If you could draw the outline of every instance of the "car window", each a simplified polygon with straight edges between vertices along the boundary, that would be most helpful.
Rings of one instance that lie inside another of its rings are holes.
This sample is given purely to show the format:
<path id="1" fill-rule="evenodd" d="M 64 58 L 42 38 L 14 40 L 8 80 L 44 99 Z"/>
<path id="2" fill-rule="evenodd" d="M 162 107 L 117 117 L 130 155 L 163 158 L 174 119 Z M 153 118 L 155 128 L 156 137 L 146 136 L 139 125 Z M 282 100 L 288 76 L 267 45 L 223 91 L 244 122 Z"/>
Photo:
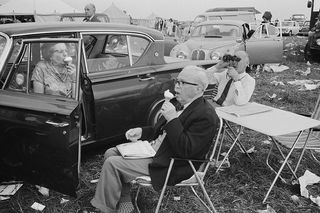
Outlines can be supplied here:
<path id="1" fill-rule="evenodd" d="M 194 23 L 197 24 L 203 22 L 207 20 L 206 16 L 200 15 L 198 16 L 194 19 Z"/>
<path id="2" fill-rule="evenodd" d="M 252 34 L 252 38 L 256 38 L 256 39 L 260 38 L 275 37 L 279 35 L 279 29 L 273 25 L 272 24 L 264 23 L 266 24 L 262 24 L 258 27 L 256 29 L 253 35 Z"/>
<path id="3" fill-rule="evenodd" d="M 138 62 L 138 61 L 146 50 L 149 44 L 149 40 L 142 37 L 132 35 L 114 34 L 98 34 L 94 35 L 84 35 L 83 38 L 86 51 L 86 56 L 87 60 L 88 70 L 91 73 L 95 72 L 99 72 L 118 69 L 124 67 L 128 67 L 133 65 Z"/>
<path id="4" fill-rule="evenodd" d="M 75 90 L 77 63 L 78 48 L 76 42 L 49 42 L 51 41 L 45 42 L 34 41 L 34 42 L 25 42 L 17 55 L 15 62 L 9 68 L 11 72 L 6 86 L 6 90 L 15 91 L 25 93 L 41 94 L 59 96 L 70 98 L 74 98 L 76 90 Z M 12 53 L 13 56 L 16 53 Z"/>
<path id="5" fill-rule="evenodd" d="M 191 37 L 198 37 L 202 36 L 211 37 L 239 37 L 241 32 L 239 26 L 235 25 L 223 24 L 217 25 L 219 24 L 214 25 L 210 24 L 212 25 L 203 25 L 196 27 L 194 31 L 192 33 Z"/>
<path id="6" fill-rule="evenodd" d="M 2 54 L 7 43 L 7 39 L 5 37 L 1 36 L 0 37 L 0 58 Z"/>

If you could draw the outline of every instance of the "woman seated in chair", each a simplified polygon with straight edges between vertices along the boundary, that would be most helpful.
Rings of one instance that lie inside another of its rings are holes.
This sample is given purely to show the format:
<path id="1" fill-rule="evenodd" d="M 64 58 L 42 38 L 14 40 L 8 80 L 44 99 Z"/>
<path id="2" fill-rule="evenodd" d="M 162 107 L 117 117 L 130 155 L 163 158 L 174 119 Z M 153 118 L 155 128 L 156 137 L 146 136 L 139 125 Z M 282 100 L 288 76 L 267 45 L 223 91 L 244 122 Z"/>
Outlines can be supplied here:
<path id="1" fill-rule="evenodd" d="M 75 65 L 71 63 L 72 59 L 71 57 L 67 57 L 67 47 L 65 43 L 44 43 L 41 47 L 42 56 L 44 60 L 38 62 L 33 72 L 31 79 L 33 83 L 33 90 L 35 93 L 39 93 L 62 96 L 72 97 L 72 92 L 75 85 L 76 79 L 76 70 Z"/>

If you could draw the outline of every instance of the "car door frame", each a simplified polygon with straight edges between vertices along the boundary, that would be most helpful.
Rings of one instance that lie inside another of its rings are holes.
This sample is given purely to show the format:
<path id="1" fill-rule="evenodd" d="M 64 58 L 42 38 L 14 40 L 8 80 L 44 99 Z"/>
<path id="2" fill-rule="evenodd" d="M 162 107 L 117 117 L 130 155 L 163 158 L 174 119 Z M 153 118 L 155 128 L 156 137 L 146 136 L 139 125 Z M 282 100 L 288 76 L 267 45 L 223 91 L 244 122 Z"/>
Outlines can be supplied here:
<path id="1" fill-rule="evenodd" d="M 262 28 L 265 24 L 260 24 L 262 25 L 258 26 L 254 33 L 249 39 L 245 40 L 245 49 L 249 56 L 250 64 L 256 64 L 275 63 L 279 63 L 282 61 L 283 53 L 283 39 L 281 33 L 276 35 L 270 35 L 269 31 L 267 26 L 266 29 L 267 34 L 262 34 Z"/>
<path id="2" fill-rule="evenodd" d="M 73 99 L 60 96 L 53 96 L 41 94 L 30 93 L 28 83 L 26 92 L 21 92 L 8 89 L 8 86 L 16 71 L 22 63 L 22 59 L 26 53 L 28 57 L 27 64 L 27 82 L 31 77 L 30 62 L 31 52 L 30 47 L 32 43 L 55 42 L 72 42 L 76 44 L 78 51 L 76 57 L 78 58 L 76 67 L 80 67 L 81 48 L 82 38 L 42 38 L 40 39 L 22 39 L 22 42 L 19 55 L 11 66 L 9 73 L 3 86 L 0 92 L 0 118 L 1 134 L 3 138 L 2 145 L 2 154 L 0 158 L 0 170 L 8 169 L 5 175 L 1 171 L 0 181 L 10 178 L 26 181 L 30 183 L 44 186 L 75 197 L 79 181 L 81 157 L 81 124 L 82 116 L 79 102 L 80 84 L 79 78 L 81 69 L 77 69 L 77 76 L 75 97 Z M 7 153 L 3 150 L 7 149 Z"/>

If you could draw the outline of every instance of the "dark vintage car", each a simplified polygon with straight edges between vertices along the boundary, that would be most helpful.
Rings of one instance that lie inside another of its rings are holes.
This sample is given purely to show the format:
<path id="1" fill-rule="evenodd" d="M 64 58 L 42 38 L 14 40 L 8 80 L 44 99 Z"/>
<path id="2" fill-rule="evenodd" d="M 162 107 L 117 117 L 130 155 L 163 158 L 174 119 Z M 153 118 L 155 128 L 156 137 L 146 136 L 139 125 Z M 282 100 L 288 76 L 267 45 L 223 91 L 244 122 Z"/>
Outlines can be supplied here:
<path id="1" fill-rule="evenodd" d="M 173 91 L 174 85 L 173 80 L 185 65 L 192 64 L 207 67 L 212 65 L 210 61 L 190 61 L 164 57 L 164 38 L 162 34 L 155 30 L 130 25 L 103 23 L 27 23 L 25 24 L 9 24 L 0 26 L 0 164 L 0 181 L 15 180 L 22 180 L 47 187 L 63 193 L 75 196 L 80 168 L 81 150 L 85 145 L 102 144 L 104 149 L 118 141 L 125 142 L 124 133 L 127 129 L 134 127 L 154 124 L 158 117 L 160 108 L 164 99 L 163 94 L 166 89 Z M 76 67 L 77 74 L 76 87 L 69 96 L 43 94 L 35 93 L 31 79 L 36 64 L 44 58 L 40 50 L 42 45 L 49 42 L 60 43 L 65 43 L 68 48 L 68 55 L 72 57 L 72 62 Z"/>

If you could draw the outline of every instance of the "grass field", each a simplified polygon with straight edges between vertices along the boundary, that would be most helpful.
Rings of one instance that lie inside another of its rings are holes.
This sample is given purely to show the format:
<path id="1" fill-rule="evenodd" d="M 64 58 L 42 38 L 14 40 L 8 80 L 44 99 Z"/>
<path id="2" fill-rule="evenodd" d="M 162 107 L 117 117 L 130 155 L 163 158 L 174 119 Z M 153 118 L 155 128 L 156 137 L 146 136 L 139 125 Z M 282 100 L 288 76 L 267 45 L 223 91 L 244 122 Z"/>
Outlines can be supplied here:
<path id="1" fill-rule="evenodd" d="M 211 168 L 208 176 L 205 180 L 206 187 L 214 205 L 218 212 L 239 212 L 248 213 L 266 209 L 266 204 L 261 203 L 275 175 L 266 166 L 265 161 L 270 144 L 262 142 L 268 139 L 267 136 L 245 129 L 241 139 L 247 149 L 254 146 L 256 151 L 251 154 L 252 160 L 250 160 L 235 147 L 229 157 L 231 167 L 222 171 L 218 175 L 214 173 L 215 169 Z M 301 87 L 289 85 L 288 81 L 309 79 L 314 80 L 320 80 L 320 64 L 312 64 L 308 66 L 303 59 L 303 50 L 306 38 L 300 37 L 285 37 L 285 52 L 282 64 L 288 66 L 288 70 L 279 73 L 258 71 L 252 73 L 257 83 L 252 101 L 299 113 L 312 113 L 315 103 L 320 92 L 320 88 L 309 91 L 298 90 Z M 0 202 L 0 213 L 22 212 L 27 213 L 35 211 L 29 207 L 36 201 L 46 206 L 43 212 L 49 213 L 56 212 L 75 212 L 82 207 L 90 206 L 89 201 L 93 196 L 96 184 L 91 184 L 90 180 L 98 178 L 102 162 L 102 154 L 88 153 L 83 161 L 81 177 L 81 183 L 77 198 L 71 198 L 50 190 L 50 196 L 46 197 L 39 194 L 34 186 L 26 184 L 9 200 Z M 320 212 L 320 208 L 307 199 L 299 196 L 299 188 L 278 181 L 267 200 L 267 204 L 279 213 Z M 160 212 L 179 212 L 183 213 L 192 212 L 206 212 L 189 190 L 168 188 Z M 144 213 L 154 212 L 158 197 L 157 193 L 147 189 L 143 189 L 138 203 Z M 307 151 L 298 172 L 298 176 L 302 175 L 306 169 L 320 176 L 320 165 L 312 159 L 311 152 Z M 320 195 L 320 185 L 314 185 L 310 189 L 314 195 Z M 273 165 L 277 165 L 281 159 L 277 153 L 271 156 Z M 306 71 L 309 66 L 312 73 L 304 77 L 299 71 Z M 293 202 L 290 197 L 296 194 L 299 198 L 299 202 Z M 274 81 L 281 81 L 285 85 L 276 85 L 270 83 Z M 69 199 L 67 203 L 60 204 L 61 198 Z M 288 171 L 284 169 L 284 175 L 290 177 Z M 293 153 L 293 160 L 297 159 L 297 153 Z M 174 200 L 178 195 L 181 200 Z M 320 152 L 316 156 L 320 158 Z M 227 144 L 224 150 L 228 148 Z"/>

